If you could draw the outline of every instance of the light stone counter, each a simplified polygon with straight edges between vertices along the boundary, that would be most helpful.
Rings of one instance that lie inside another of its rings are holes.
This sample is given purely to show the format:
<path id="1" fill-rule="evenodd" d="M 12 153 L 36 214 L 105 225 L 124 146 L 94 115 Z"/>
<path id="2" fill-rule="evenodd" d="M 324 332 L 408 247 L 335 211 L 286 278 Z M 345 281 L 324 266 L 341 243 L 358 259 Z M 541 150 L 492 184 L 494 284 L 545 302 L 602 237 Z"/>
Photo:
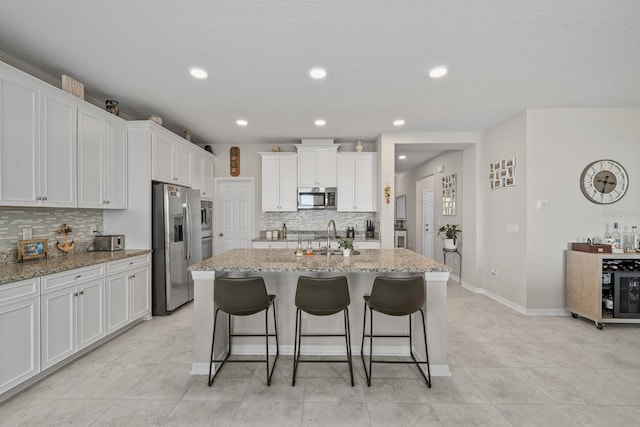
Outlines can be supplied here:
<path id="1" fill-rule="evenodd" d="M 297 280 L 300 275 L 321 276 L 345 275 L 348 279 L 351 298 L 350 312 L 353 353 L 359 356 L 362 333 L 362 321 L 364 305 L 362 295 L 370 293 L 374 278 L 379 275 L 392 276 L 425 275 L 427 290 L 426 314 L 431 372 L 433 376 L 450 376 L 447 355 L 447 319 L 446 312 L 447 294 L 446 289 L 450 268 L 443 264 L 406 249 L 360 250 L 361 254 L 345 258 L 341 255 L 318 255 L 297 257 L 292 249 L 234 249 L 188 267 L 195 281 L 194 298 L 194 359 L 191 373 L 197 375 L 208 374 L 213 322 L 213 289 L 215 277 L 223 275 L 234 277 L 263 276 L 269 292 L 277 295 L 278 330 L 281 354 L 293 354 L 295 308 L 294 301 Z M 327 339 L 316 339 L 302 344 L 302 353 L 324 355 L 345 353 L 343 342 Z M 373 352 L 381 355 L 404 356 L 409 354 L 408 340 L 377 339 Z M 305 324 L 314 330 L 330 333 L 340 332 L 342 327 L 341 321 L 333 316 L 321 317 L 311 316 Z M 376 314 L 376 325 L 386 333 L 406 332 L 407 319 Z M 259 317 L 234 318 L 234 330 L 254 333 L 263 329 L 264 315 L 253 315 Z M 234 340 L 233 353 L 259 354 L 264 352 L 263 342 Z M 221 357 L 228 349 L 228 343 L 216 344 L 216 354 Z M 424 355 L 424 348 L 419 339 L 414 339 L 415 353 Z"/>
<path id="2" fill-rule="evenodd" d="M 43 260 L 26 261 L 23 263 L 0 265 L 0 286 L 5 284 L 47 275 L 60 272 L 108 262 L 115 261 L 126 258 L 151 253 L 151 250 L 122 250 L 124 251 L 104 252 L 98 251 L 75 254 Z"/>

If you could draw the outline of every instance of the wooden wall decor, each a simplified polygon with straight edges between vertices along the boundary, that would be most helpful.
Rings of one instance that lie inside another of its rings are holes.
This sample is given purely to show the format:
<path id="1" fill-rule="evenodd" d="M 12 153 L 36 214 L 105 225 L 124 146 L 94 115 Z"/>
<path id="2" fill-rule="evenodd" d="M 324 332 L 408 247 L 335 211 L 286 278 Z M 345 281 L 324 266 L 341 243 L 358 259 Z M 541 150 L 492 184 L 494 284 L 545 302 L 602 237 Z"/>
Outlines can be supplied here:
<path id="1" fill-rule="evenodd" d="M 240 151 L 239 147 L 231 147 L 230 150 L 230 175 L 234 177 L 239 176 L 240 174 Z"/>

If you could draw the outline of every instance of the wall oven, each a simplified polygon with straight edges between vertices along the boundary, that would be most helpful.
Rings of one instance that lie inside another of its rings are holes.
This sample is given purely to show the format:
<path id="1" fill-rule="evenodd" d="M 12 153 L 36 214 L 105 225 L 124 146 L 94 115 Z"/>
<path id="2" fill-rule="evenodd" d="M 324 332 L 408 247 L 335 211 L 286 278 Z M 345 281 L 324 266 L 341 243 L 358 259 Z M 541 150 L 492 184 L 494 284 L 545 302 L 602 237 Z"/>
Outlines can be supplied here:
<path id="1" fill-rule="evenodd" d="M 318 188 L 320 187 L 306 188 L 300 187 L 298 190 L 298 210 L 311 209 L 337 209 L 337 189 L 333 187 L 331 188 Z"/>

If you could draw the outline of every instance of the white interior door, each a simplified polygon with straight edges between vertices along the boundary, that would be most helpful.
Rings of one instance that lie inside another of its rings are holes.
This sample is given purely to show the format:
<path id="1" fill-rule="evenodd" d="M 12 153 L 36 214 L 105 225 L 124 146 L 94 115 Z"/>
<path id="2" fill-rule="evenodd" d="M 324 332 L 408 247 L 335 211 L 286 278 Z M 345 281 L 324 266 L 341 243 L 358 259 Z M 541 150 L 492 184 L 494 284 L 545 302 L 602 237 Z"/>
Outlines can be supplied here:
<path id="1" fill-rule="evenodd" d="M 215 192 L 216 208 L 214 212 L 215 219 L 214 246 L 216 255 L 235 248 L 252 248 L 254 212 L 254 183 L 253 178 L 215 178 Z"/>
<path id="2" fill-rule="evenodd" d="M 428 258 L 434 259 L 434 249 L 435 227 L 434 220 L 435 208 L 434 203 L 435 205 L 434 191 L 432 190 L 423 189 L 422 196 L 422 224 L 423 234 L 422 238 L 423 246 L 422 254 Z"/>

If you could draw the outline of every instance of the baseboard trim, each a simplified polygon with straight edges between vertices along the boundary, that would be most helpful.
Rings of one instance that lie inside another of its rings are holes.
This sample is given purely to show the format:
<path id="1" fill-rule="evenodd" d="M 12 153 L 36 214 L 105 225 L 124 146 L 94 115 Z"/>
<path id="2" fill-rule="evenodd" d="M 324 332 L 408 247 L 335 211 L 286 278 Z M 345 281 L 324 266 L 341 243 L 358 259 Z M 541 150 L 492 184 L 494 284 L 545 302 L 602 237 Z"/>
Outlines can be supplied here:
<path id="1" fill-rule="evenodd" d="M 460 286 L 474 293 L 486 296 L 524 315 L 533 316 L 568 316 L 569 312 L 566 310 L 561 308 L 547 309 L 530 309 L 515 303 L 509 300 L 483 288 L 475 287 L 467 283 L 464 283 Z"/>

